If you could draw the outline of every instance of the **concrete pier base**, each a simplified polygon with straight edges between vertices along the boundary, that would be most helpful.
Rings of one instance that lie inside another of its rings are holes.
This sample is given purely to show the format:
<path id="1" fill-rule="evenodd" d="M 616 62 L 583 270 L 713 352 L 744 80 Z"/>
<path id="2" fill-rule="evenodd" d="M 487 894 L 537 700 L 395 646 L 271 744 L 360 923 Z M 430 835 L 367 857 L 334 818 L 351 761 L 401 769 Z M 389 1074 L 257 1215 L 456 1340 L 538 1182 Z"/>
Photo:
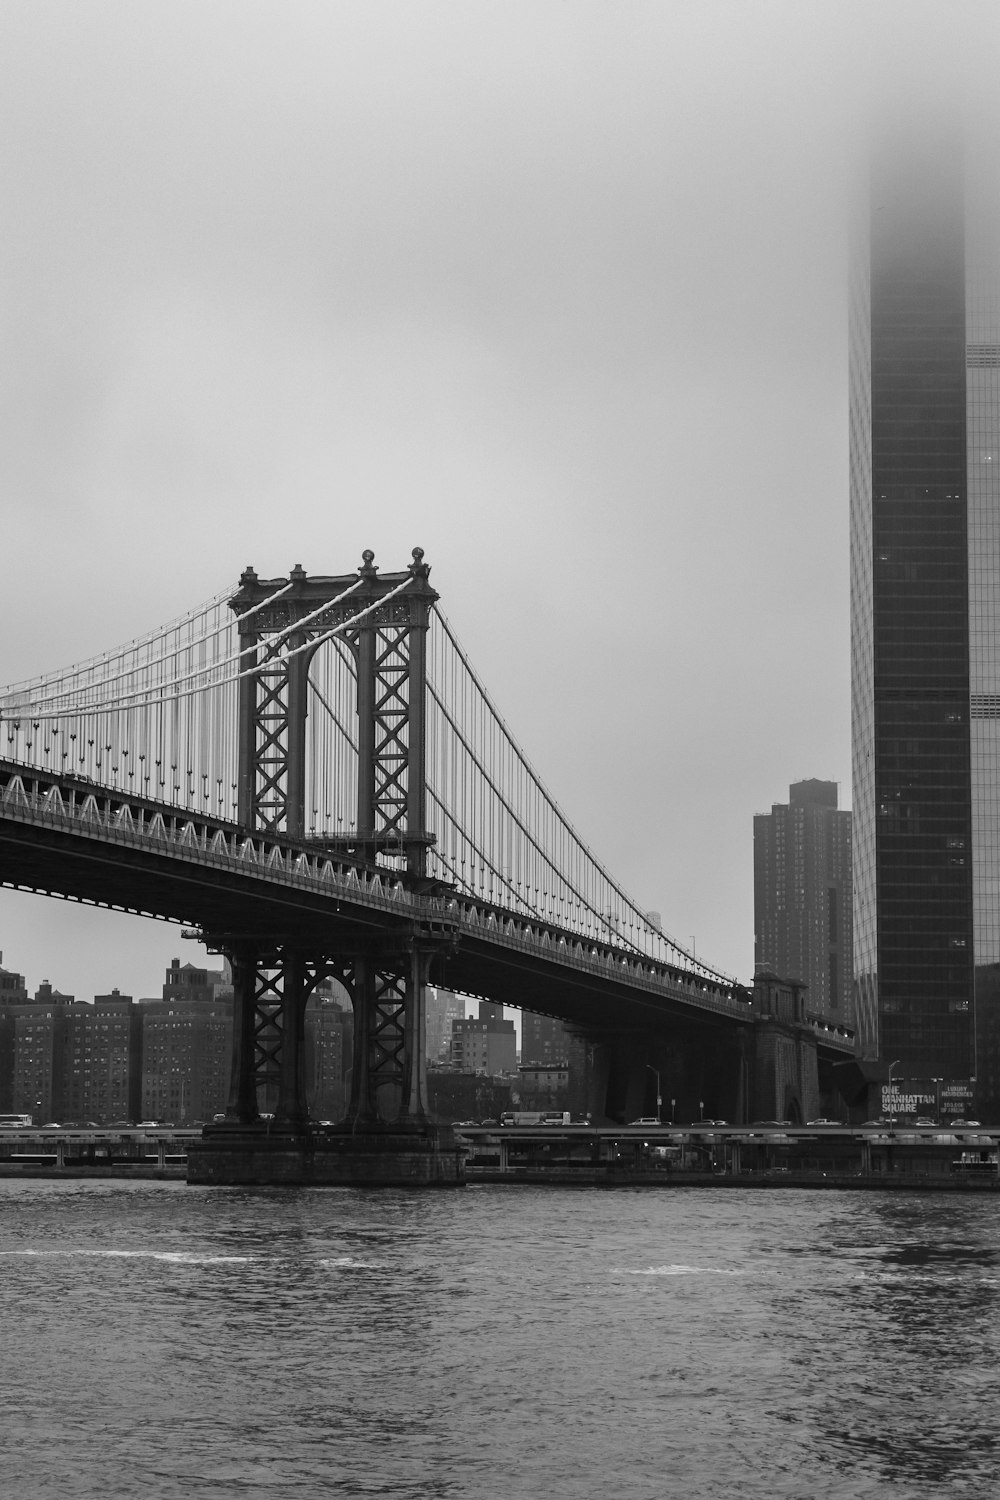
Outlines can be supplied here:
<path id="1" fill-rule="evenodd" d="M 323 1185 L 453 1187 L 465 1185 L 464 1151 L 450 1126 L 428 1124 L 414 1127 L 381 1126 L 352 1130 L 349 1126 L 318 1129 L 307 1127 L 297 1131 L 267 1129 L 264 1125 L 242 1126 L 228 1123 L 206 1127 L 202 1139 L 189 1145 L 186 1181 L 193 1185 Z"/>

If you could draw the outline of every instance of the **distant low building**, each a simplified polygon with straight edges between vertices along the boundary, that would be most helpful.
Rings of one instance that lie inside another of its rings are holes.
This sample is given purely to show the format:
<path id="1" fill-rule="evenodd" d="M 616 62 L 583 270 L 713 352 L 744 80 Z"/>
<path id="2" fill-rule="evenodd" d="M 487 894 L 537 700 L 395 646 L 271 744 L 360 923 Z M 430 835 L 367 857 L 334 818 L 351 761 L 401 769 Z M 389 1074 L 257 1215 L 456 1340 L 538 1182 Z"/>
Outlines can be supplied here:
<path id="1" fill-rule="evenodd" d="M 0 952 L 0 1008 L 6 1004 L 27 1003 L 28 993 L 23 975 L 2 968 L 2 952 Z"/>
<path id="2" fill-rule="evenodd" d="M 454 1071 L 490 1075 L 515 1073 L 517 1066 L 517 1051 L 516 1030 L 513 1021 L 504 1019 L 502 1005 L 480 1001 L 478 1017 L 456 1020 L 452 1022 L 451 1064 Z"/>
<path id="3" fill-rule="evenodd" d="M 570 1076 L 568 1063 L 526 1065 L 522 1063 L 518 1069 L 517 1091 L 519 1096 L 519 1108 L 526 1110 L 566 1110 L 570 1108 L 569 1086 Z"/>
<path id="4" fill-rule="evenodd" d="M 431 1067 L 427 1075 L 429 1108 L 433 1117 L 444 1122 L 498 1120 L 501 1113 L 512 1107 L 512 1079 L 508 1076 L 499 1077 L 458 1071 L 441 1067 Z"/>
<path id="5" fill-rule="evenodd" d="M 521 1052 L 518 1089 L 521 1107 L 529 1110 L 537 1108 L 567 1109 L 576 1117 L 583 1118 L 592 1108 L 593 1045 L 554 1018 L 525 1011 L 521 1018 Z M 550 1098 L 552 1103 L 528 1103 L 528 1099 Z"/>
<path id="6" fill-rule="evenodd" d="M 428 1063 L 450 1062 L 453 1021 L 465 1019 L 465 998 L 441 987 L 428 987 L 426 994 L 426 1050 Z"/>
<path id="7" fill-rule="evenodd" d="M 306 1009 L 304 1031 L 304 1051 L 307 1106 L 312 1119 L 336 1122 L 344 1119 L 348 1108 L 352 1067 L 353 1011 L 348 995 L 342 987 L 330 982 L 311 997 Z"/>

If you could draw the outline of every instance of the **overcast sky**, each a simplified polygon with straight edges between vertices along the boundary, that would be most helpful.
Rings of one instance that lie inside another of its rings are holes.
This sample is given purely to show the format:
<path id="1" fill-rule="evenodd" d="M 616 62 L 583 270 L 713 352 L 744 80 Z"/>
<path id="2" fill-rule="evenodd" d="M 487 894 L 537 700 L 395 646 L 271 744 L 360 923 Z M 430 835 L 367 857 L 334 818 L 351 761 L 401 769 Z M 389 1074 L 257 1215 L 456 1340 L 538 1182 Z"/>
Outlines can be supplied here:
<path id="1" fill-rule="evenodd" d="M 682 943 L 730 974 L 753 973 L 752 820 L 802 777 L 833 778 L 850 805 L 846 377 L 846 206 L 863 112 L 899 74 L 919 74 L 938 98 L 976 91 L 1000 55 L 1000 6 L 611 0 L 304 3 L 300 0 L 3 0 L 0 4 L 0 307 L 3 341 L 0 471 L 3 487 L 0 683 L 60 666 L 145 631 L 227 587 L 249 562 L 262 574 L 351 571 L 368 545 L 389 571 L 422 545 L 445 611 L 521 745 L 605 867 Z M 176 928 L 0 892 L 2 963 L 86 999 L 115 985 L 136 995 L 157 993 L 169 957 L 198 958 Z"/>

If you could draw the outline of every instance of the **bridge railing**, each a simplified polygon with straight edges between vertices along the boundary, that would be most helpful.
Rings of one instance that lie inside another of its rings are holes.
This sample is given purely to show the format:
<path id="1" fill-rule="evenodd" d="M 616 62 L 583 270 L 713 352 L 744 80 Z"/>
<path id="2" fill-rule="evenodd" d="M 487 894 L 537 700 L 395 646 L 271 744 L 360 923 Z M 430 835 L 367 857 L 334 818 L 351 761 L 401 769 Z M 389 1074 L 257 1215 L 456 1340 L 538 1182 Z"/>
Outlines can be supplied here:
<path id="1" fill-rule="evenodd" d="M 807 1013 L 806 1020 L 821 1039 L 841 1042 L 845 1045 L 853 1047 L 856 1043 L 856 1033 L 854 1029 L 841 1024 L 835 1023 L 828 1018 L 812 1013 Z"/>
<path id="2" fill-rule="evenodd" d="M 446 905 L 457 913 L 460 926 L 477 933 L 484 933 L 501 945 L 551 957 L 556 962 L 609 978 L 624 979 L 632 986 L 659 993 L 668 990 L 673 996 L 681 996 L 702 1008 L 746 1020 L 752 1013 L 752 995 L 738 986 L 727 987 L 698 974 L 692 974 L 658 962 L 637 951 L 583 938 L 578 934 L 466 897 L 453 897 Z"/>
<path id="3" fill-rule="evenodd" d="M 345 901 L 357 901 L 388 912 L 445 921 L 459 932 L 488 937 L 491 942 L 660 995 L 666 994 L 729 1017 L 749 1018 L 753 1011 L 750 993 L 658 962 L 644 954 L 601 941 L 466 896 L 421 894 L 411 890 L 394 874 L 348 858 L 309 848 L 307 842 L 247 833 L 234 824 L 210 815 L 199 815 L 118 792 L 68 782 L 0 762 L 0 806 L 8 819 L 66 830 L 124 846 L 167 851 L 173 858 L 271 882 L 277 881 Z"/>

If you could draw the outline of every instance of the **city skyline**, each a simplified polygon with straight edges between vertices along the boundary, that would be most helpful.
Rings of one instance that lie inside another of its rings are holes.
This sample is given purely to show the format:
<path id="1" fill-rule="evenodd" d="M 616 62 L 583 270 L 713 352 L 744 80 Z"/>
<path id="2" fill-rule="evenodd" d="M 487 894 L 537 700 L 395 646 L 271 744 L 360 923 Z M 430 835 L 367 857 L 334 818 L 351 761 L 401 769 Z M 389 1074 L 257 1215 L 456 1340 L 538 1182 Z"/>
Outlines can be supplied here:
<path id="1" fill-rule="evenodd" d="M 749 978 L 753 960 L 751 819 L 798 777 L 835 779 L 848 807 L 845 227 L 855 115 L 894 31 L 894 5 L 862 23 L 861 8 L 716 5 L 687 9 L 538 6 L 528 13 L 387 5 L 250 10 L 234 38 L 221 9 L 70 7 L 5 9 L 3 179 L 15 228 L 4 252 L 12 397 L 2 453 L 10 500 L 1 682 L 103 650 L 218 592 L 250 562 L 263 573 L 350 570 L 366 545 L 391 569 L 423 545 L 446 612 L 513 731 L 600 861 L 676 940 L 722 970 Z M 4 891 L 0 897 L 0 946 L 21 971 L 49 979 L 82 995 L 140 988 L 178 950 L 178 930 Z M 908 7 L 902 63 L 958 70 L 963 30 L 942 7 Z"/>

